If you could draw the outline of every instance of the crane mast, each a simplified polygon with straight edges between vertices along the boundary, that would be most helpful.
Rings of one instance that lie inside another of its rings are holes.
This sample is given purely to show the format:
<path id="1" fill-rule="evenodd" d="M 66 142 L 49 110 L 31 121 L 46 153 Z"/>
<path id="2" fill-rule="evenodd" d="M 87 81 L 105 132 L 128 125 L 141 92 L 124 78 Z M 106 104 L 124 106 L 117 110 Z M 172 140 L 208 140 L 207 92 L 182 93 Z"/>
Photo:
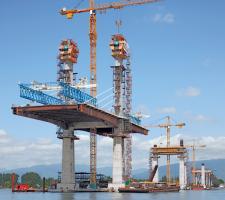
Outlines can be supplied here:
<path id="1" fill-rule="evenodd" d="M 167 129 L 166 130 L 166 147 L 170 147 L 170 143 L 171 127 L 176 127 L 181 128 L 186 125 L 184 124 L 186 123 L 180 123 L 172 124 L 171 122 L 171 118 L 172 117 L 168 116 L 164 118 L 166 118 L 166 123 L 157 125 L 145 126 L 146 127 L 163 128 Z M 167 155 L 167 160 L 166 173 L 167 183 L 170 183 L 170 155 Z"/>
<path id="2" fill-rule="evenodd" d="M 91 87 L 90 90 L 90 95 L 93 95 L 91 96 L 96 97 L 97 93 L 96 77 L 96 45 L 97 41 L 96 22 L 96 14 L 95 10 L 90 10 L 89 34 L 90 46 L 90 84 L 95 84 L 96 86 L 96 87 Z M 97 141 L 95 129 L 92 129 L 90 133 L 90 175 L 91 173 L 90 180 L 90 186 L 93 188 L 97 187 L 96 186 L 96 163 L 97 157 L 96 153 L 97 153 L 96 149 L 96 145 Z M 94 8 L 94 0 L 89 0 L 90 8 Z"/>
<path id="3" fill-rule="evenodd" d="M 170 117 L 168 115 L 167 120 L 168 127 L 167 125 L 166 127 L 166 131 L 167 135 L 166 133 L 167 141 L 167 147 L 171 146 L 170 145 L 170 123 L 171 125 L 170 121 Z M 170 183 L 170 155 L 167 155 L 167 163 L 166 172 L 167 182 Z"/>
<path id="4" fill-rule="evenodd" d="M 192 182 L 194 183 L 195 177 L 194 173 L 195 175 L 196 165 L 196 150 L 199 148 L 204 148 L 207 146 L 205 145 L 197 145 L 193 143 L 193 145 L 187 145 L 184 147 L 191 148 L 192 150 Z"/>

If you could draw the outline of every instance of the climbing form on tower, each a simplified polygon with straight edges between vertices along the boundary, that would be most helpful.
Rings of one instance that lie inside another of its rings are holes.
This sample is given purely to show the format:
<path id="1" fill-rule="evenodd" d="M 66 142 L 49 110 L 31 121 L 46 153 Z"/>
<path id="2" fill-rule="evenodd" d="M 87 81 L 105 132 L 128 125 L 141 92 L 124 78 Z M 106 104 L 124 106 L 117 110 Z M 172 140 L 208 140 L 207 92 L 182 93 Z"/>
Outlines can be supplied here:
<path id="1" fill-rule="evenodd" d="M 70 85 L 74 85 L 74 79 L 73 74 L 74 76 L 73 69 L 73 64 L 77 63 L 78 53 L 79 55 L 79 50 L 76 43 L 70 39 L 65 39 L 67 40 L 62 40 L 62 41 L 59 47 L 59 51 L 58 60 L 59 60 L 58 67 L 58 76 L 57 81 L 66 83 Z"/>
<path id="2" fill-rule="evenodd" d="M 112 51 L 112 55 L 116 60 L 120 60 L 127 59 L 127 58 L 129 54 L 128 50 L 128 46 L 126 40 L 123 35 L 119 34 L 115 34 L 117 35 L 113 35 L 110 43 L 110 47 Z"/>

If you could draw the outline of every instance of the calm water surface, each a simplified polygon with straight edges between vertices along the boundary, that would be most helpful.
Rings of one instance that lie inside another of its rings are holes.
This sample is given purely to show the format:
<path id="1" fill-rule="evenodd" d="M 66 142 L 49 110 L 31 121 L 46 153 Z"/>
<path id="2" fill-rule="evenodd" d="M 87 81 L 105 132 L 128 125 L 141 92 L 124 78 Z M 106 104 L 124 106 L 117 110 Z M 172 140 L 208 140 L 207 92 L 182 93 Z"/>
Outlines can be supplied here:
<path id="1" fill-rule="evenodd" d="M 146 194 L 147 193 L 137 194 L 132 194 L 110 193 L 64 193 L 66 194 L 58 193 L 11 193 L 11 190 L 6 190 L 2 189 L 1 191 L 0 189 L 0 200 L 225 200 L 225 190 L 203 191 L 182 191 L 178 193 L 153 193 L 155 194 L 150 193 Z"/>

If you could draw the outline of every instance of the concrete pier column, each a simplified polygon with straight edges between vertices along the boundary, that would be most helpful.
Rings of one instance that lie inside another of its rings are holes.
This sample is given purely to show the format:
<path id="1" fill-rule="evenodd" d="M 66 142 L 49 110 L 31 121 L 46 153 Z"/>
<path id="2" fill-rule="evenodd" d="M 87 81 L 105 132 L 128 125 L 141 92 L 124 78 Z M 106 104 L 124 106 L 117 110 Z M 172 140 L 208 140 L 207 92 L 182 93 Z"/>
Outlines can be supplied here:
<path id="1" fill-rule="evenodd" d="M 206 179 L 205 176 L 206 178 L 205 173 L 205 166 L 206 165 L 202 164 L 201 169 L 201 184 L 205 189 L 206 185 L 205 180 Z"/>
<path id="2" fill-rule="evenodd" d="M 211 188 L 212 184 L 212 173 L 210 173 L 209 178 L 210 179 L 209 181 L 209 185 Z"/>
<path id="3" fill-rule="evenodd" d="M 58 135 L 58 139 L 62 139 L 62 165 L 61 184 L 60 182 L 57 186 L 57 189 L 64 191 L 70 191 L 75 189 L 75 180 L 74 157 L 74 141 L 76 138 L 76 136 L 74 136 L 74 130 L 72 129 L 67 129 L 69 130 L 64 130 L 62 134 Z"/>
<path id="4" fill-rule="evenodd" d="M 195 185 L 199 184 L 198 183 L 198 176 L 195 172 Z"/>
<path id="5" fill-rule="evenodd" d="M 187 170 L 187 165 L 185 163 L 184 168 L 184 181 L 186 187 L 188 183 Z"/>
<path id="6" fill-rule="evenodd" d="M 124 138 L 120 136 L 115 136 L 113 139 L 113 161 L 112 178 L 112 184 L 109 184 L 108 188 L 113 188 L 117 191 L 119 187 L 123 187 L 125 186 L 123 182 L 123 160 Z"/>
<path id="7" fill-rule="evenodd" d="M 179 181 L 180 189 L 184 189 L 186 188 L 185 179 L 185 158 L 186 157 L 182 156 L 177 157 L 180 158 L 179 165 Z"/>
<path id="8" fill-rule="evenodd" d="M 155 166 L 158 165 L 158 168 L 153 179 L 153 183 L 154 182 L 158 183 L 159 181 L 159 167 L 158 162 L 159 156 L 155 155 L 153 155 L 151 159 L 152 159 L 152 170 L 154 170 Z"/>

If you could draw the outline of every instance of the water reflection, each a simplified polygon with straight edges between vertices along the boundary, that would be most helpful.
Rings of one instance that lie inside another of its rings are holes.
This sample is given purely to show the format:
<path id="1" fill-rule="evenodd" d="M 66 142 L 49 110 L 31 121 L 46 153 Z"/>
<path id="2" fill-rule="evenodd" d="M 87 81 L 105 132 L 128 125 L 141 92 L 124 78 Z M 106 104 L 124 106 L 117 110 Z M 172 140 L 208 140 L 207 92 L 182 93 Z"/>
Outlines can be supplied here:
<path id="1" fill-rule="evenodd" d="M 75 196 L 74 193 L 60 193 L 61 199 L 59 200 L 75 200 Z"/>
<path id="2" fill-rule="evenodd" d="M 225 190 L 198 191 L 180 191 L 179 193 L 175 192 L 176 193 L 129 193 L 131 194 L 123 193 L 68 193 L 12 193 L 11 190 L 0 189 L 0 200 L 217 200 L 219 199 L 224 200 Z"/>

